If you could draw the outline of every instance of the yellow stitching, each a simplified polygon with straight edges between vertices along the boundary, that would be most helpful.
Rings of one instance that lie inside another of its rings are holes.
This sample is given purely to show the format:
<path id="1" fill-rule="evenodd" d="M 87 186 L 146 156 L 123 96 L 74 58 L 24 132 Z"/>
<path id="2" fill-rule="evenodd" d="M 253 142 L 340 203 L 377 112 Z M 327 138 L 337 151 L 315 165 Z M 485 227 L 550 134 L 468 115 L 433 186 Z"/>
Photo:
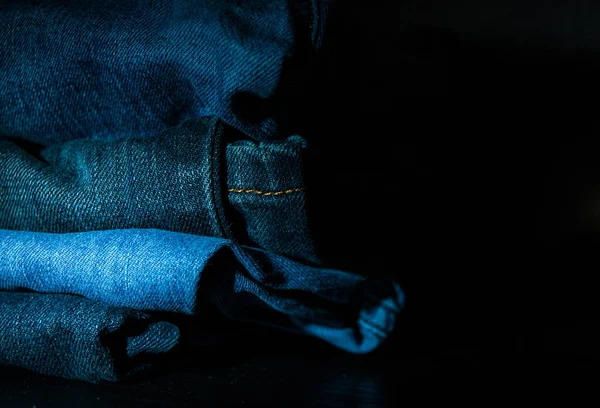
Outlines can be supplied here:
<path id="1" fill-rule="evenodd" d="M 259 195 L 268 196 L 276 196 L 290 194 L 304 190 L 304 188 L 298 188 L 279 191 L 271 192 L 266 192 L 254 189 L 233 189 L 233 188 L 228 190 L 229 192 L 236 193 L 251 193 Z"/>

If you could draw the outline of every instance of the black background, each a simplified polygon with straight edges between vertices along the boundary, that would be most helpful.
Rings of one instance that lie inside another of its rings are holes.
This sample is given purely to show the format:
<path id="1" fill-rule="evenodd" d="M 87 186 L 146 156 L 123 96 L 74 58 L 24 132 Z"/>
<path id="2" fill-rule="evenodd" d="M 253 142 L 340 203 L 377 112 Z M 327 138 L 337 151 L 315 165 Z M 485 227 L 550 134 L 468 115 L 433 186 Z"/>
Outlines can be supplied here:
<path id="1" fill-rule="evenodd" d="M 327 264 L 376 277 L 396 278 L 407 292 L 407 308 L 391 341 L 371 356 L 349 356 L 317 341 L 264 330 L 235 333 L 229 342 L 175 359 L 162 373 L 130 383 L 98 386 L 40 376 L 19 370 L 2 369 L 0 406 L 120 406 L 135 403 L 153 406 L 214 404 L 275 405 L 296 402 L 309 406 L 397 406 L 409 397 L 445 397 L 447 388 L 466 396 L 491 386 L 503 392 L 485 395 L 502 396 L 517 388 L 531 390 L 540 383 L 545 393 L 586 388 L 598 367 L 598 303 L 594 278 L 599 267 L 600 191 L 600 152 L 597 141 L 598 76 L 600 65 L 600 3 L 589 1 L 399 1 L 340 2 L 334 11 L 322 54 L 297 70 L 306 72 L 305 81 L 289 91 L 291 123 L 312 142 L 307 164 L 309 210 L 317 242 Z"/>

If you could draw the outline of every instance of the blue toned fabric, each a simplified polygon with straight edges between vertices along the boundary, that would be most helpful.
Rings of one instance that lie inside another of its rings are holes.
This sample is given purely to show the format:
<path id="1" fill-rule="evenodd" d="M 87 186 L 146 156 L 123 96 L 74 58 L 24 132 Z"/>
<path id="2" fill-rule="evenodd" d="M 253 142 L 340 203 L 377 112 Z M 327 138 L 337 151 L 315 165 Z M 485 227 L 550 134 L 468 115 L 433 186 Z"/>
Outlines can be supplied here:
<path id="1" fill-rule="evenodd" d="M 50 232 L 69 232 L 124 228 L 149 227 L 208 235 L 222 236 L 226 234 L 218 218 L 217 208 L 222 208 L 218 191 L 220 187 L 220 144 L 224 124 L 215 118 L 192 121 L 152 138 L 140 140 L 132 139 L 106 141 L 78 140 L 51 146 L 34 155 L 9 141 L 0 141 L 0 228 L 7 229 Z"/>
<path id="2" fill-rule="evenodd" d="M 274 252 L 314 263 L 318 262 L 313 240 L 310 234 L 307 217 L 302 154 L 307 145 L 301 137 L 293 136 L 281 143 L 242 141 L 227 146 L 227 167 L 228 201 L 236 211 L 244 228 L 236 236 L 245 232 L 248 236 L 247 242 Z"/>
<path id="3" fill-rule="evenodd" d="M 22 367 L 39 373 L 92 382 L 105 381 L 114 381 L 149 367 L 155 358 L 172 350 L 179 343 L 180 333 L 176 326 L 166 321 L 157 320 L 145 313 L 124 308 L 113 307 L 103 303 L 72 295 L 46 295 L 30 293 L 16 293 L 0 292 L 0 365 Z"/>
<path id="4" fill-rule="evenodd" d="M 239 136 L 237 132 L 215 117 L 187 121 L 182 125 L 147 139 L 77 140 L 51 146 L 36 152 L 29 151 L 8 140 L 0 141 L 0 229 L 7 229 L 58 233 L 131 228 L 153 228 L 202 235 L 229 238 L 299 259 L 315 261 L 316 255 L 308 229 L 304 199 L 301 151 L 304 142 L 297 136 L 287 140 L 253 143 L 241 141 L 225 146 L 225 138 Z"/>
<path id="5" fill-rule="evenodd" d="M 395 282 L 372 281 L 360 276 L 339 271 L 309 266 L 263 250 L 239 246 L 227 240 L 150 229 L 142 230 L 129 229 L 65 234 L 50 234 L 1 230 L 0 237 L 0 289 L 5 291 L 32 290 L 37 292 L 77 294 L 115 306 L 147 311 L 162 311 L 189 314 L 202 313 L 203 306 L 213 305 L 231 319 L 255 322 L 313 335 L 351 352 L 362 353 L 375 349 L 394 328 L 396 317 L 404 303 L 404 295 Z"/>
<path id="6" fill-rule="evenodd" d="M 122 137 L 147 137 L 190 119 L 215 114 L 234 127 L 257 139 L 264 139 L 278 135 L 278 124 L 273 115 L 274 97 L 280 93 L 285 69 L 294 59 L 318 48 L 324 28 L 329 0 L 296 1 L 282 0 L 116 0 L 93 2 L 70 0 L 30 1 L 8 0 L 0 6 L 0 136 L 21 138 L 47 145 L 74 139 L 108 139 Z"/>

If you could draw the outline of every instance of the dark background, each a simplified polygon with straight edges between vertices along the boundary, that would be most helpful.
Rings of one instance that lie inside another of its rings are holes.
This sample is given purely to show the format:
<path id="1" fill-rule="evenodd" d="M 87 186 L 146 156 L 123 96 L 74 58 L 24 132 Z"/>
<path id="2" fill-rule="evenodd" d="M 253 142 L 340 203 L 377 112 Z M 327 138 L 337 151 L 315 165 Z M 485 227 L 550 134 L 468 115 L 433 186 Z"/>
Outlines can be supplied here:
<path id="1" fill-rule="evenodd" d="M 401 335 L 415 355 L 437 356 L 451 354 L 462 360 L 442 366 L 452 371 L 473 365 L 472 377 L 501 376 L 506 381 L 522 375 L 529 380 L 588 377 L 598 366 L 598 301 L 595 271 L 598 267 L 600 167 L 595 106 L 600 69 L 600 4 L 590 1 L 429 1 L 373 2 L 345 8 L 337 36 L 333 36 L 336 57 L 328 78 L 331 94 L 319 110 L 330 126 L 314 140 L 321 154 L 313 174 L 319 200 L 318 230 L 333 262 L 374 275 L 393 276 L 402 283 L 408 295 Z M 452 379 L 431 371 L 432 375 L 446 383 Z"/>
<path id="2" fill-rule="evenodd" d="M 600 73 L 600 3 L 589 1 L 486 0 L 425 1 L 341 2 L 334 10 L 323 53 L 296 69 L 307 76 L 289 91 L 291 123 L 312 142 L 307 165 L 309 210 L 316 239 L 327 265 L 373 276 L 397 278 L 407 292 L 407 306 L 393 339 L 371 356 L 350 356 L 316 341 L 264 330 L 233 328 L 230 341 L 175 359 L 160 373 L 133 383 L 97 386 L 45 377 L 18 370 L 2 370 L 0 406 L 57 406 L 84 404 L 88 406 L 238 404 L 253 406 L 297 402 L 309 406 L 397 406 L 409 396 L 444 396 L 447 389 L 466 395 L 491 386 L 506 392 L 540 383 L 545 391 L 564 392 L 586 388 L 599 366 L 598 296 L 594 283 L 600 260 L 600 152 L 597 141 L 598 77 Z"/>

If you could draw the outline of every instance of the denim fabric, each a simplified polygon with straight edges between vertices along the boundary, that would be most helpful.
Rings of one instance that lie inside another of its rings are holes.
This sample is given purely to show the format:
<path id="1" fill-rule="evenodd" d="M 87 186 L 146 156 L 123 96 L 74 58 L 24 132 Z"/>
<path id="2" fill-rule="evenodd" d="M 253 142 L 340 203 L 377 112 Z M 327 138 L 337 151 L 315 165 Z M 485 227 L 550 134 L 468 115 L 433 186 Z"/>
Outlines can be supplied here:
<path id="1" fill-rule="evenodd" d="M 316 260 L 313 244 L 308 231 L 304 202 L 301 155 L 302 139 L 293 137 L 286 141 L 252 143 L 241 141 L 223 147 L 225 135 L 240 136 L 236 132 L 214 116 L 187 121 L 182 125 L 147 139 L 87 140 L 71 141 L 47 147 L 37 154 L 29 152 L 10 141 L 0 139 L 0 228 L 8 229 L 57 233 L 130 228 L 151 228 L 235 239 L 289 256 L 312 261 Z M 235 208 L 226 212 L 228 197 Z"/>
<path id="2" fill-rule="evenodd" d="M 404 295 L 395 282 L 371 281 L 354 274 L 308 266 L 262 250 L 238 246 L 227 240 L 150 229 L 142 230 L 129 229 L 65 234 L 50 234 L 0 230 L 0 289 L 10 291 L 26 289 L 39 292 L 77 294 L 115 306 L 151 311 L 165 311 L 189 314 L 202 313 L 203 304 L 212 304 L 232 319 L 257 322 L 313 335 L 351 352 L 361 353 L 371 351 L 381 343 L 394 327 L 396 316 L 404 304 Z"/>
<path id="3" fill-rule="evenodd" d="M 131 139 L 107 141 L 78 140 L 52 146 L 41 151 L 38 158 L 8 141 L 0 141 L 0 228 L 52 232 L 69 232 L 104 229 L 149 227 L 208 235 L 224 236 L 225 232 L 217 219 L 216 207 L 223 207 L 214 188 L 220 186 L 219 147 L 223 126 L 215 117 L 192 121 L 150 139 Z"/>
<path id="4" fill-rule="evenodd" d="M 241 141 L 227 146 L 227 183 L 229 187 L 228 201 L 235 209 L 241 218 L 250 243 L 277 253 L 316 263 L 318 262 L 313 240 L 309 230 L 306 211 L 305 188 L 302 164 L 302 152 L 306 146 L 304 140 L 296 136 L 292 136 L 282 143 Z"/>
<path id="5" fill-rule="evenodd" d="M 105 381 L 115 381 L 124 376 L 135 373 L 149 366 L 154 358 L 171 350 L 178 344 L 180 335 L 178 328 L 169 322 L 152 319 L 147 313 L 109 306 L 103 303 L 76 296 L 55 294 L 51 295 L 0 292 L 0 364 L 25 368 L 39 373 L 92 382 Z"/>
<path id="6" fill-rule="evenodd" d="M 85 138 L 146 137 L 181 123 L 186 119 L 215 114 L 234 127 L 257 139 L 263 139 L 278 134 L 271 101 L 281 85 L 283 71 L 300 46 L 312 49 L 320 44 L 329 0 L 296 1 L 282 0 L 174 0 L 152 1 L 116 0 L 84 3 L 74 0 L 23 1 L 8 0 L 0 6 L 0 136 L 21 138 L 47 145 L 68 140 Z"/>

